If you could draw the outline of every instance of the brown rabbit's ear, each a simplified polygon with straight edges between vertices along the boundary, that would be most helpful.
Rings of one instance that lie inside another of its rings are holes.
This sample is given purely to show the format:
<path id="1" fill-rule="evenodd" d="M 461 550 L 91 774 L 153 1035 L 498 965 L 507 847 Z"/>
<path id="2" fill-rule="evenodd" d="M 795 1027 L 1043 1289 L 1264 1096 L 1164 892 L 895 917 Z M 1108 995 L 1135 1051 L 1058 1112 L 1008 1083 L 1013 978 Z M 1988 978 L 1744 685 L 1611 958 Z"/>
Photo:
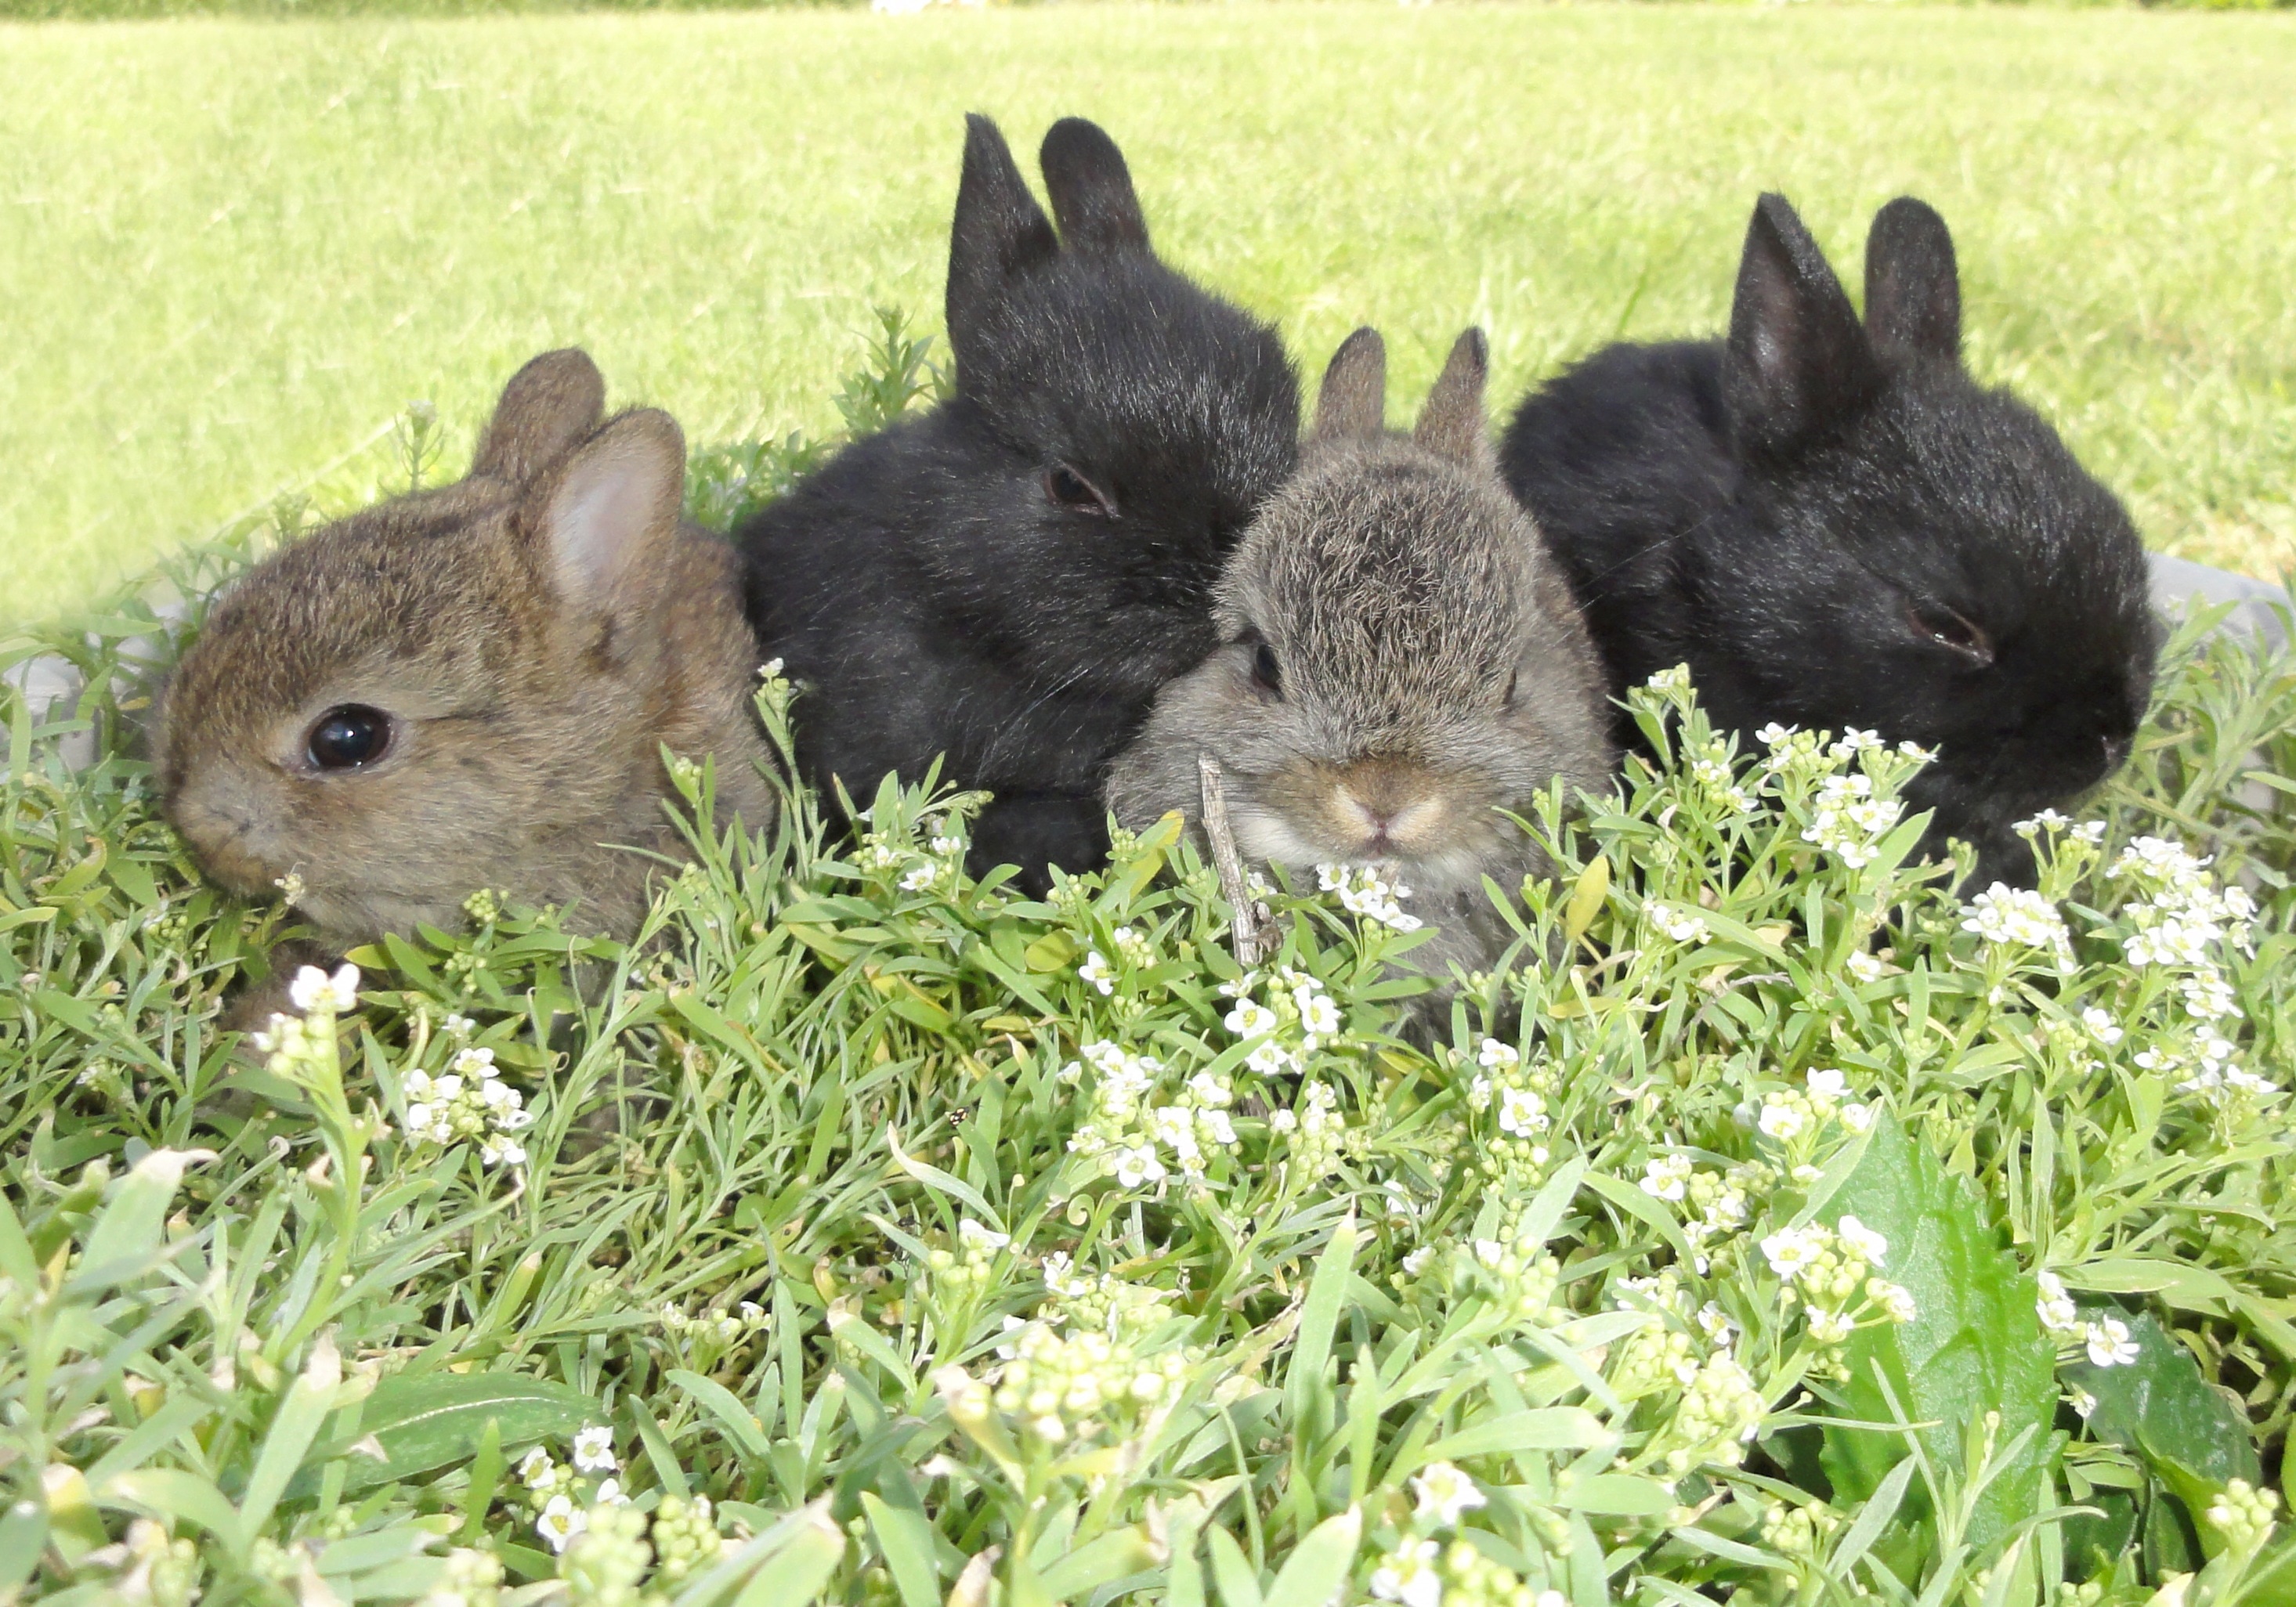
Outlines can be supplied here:
<path id="1" fill-rule="evenodd" d="M 1876 213 L 1869 233 L 1866 259 L 1866 327 L 1872 339 L 1882 347 L 1959 361 L 1961 320 L 1956 251 L 1945 221 L 1934 209 L 1915 197 L 1896 198 Z"/>
<path id="2" fill-rule="evenodd" d="M 549 484 L 537 515 L 526 521 L 554 588 L 570 609 L 590 617 L 615 613 L 647 597 L 660 573 L 660 554 L 677 533 L 684 489 L 685 445 L 679 427 L 667 413 L 646 408 L 624 414 L 606 425 L 568 458 Z"/>
<path id="3" fill-rule="evenodd" d="M 1488 348 L 1483 331 L 1471 327 L 1458 338 L 1421 412 L 1414 433 L 1414 442 L 1424 449 L 1472 469 L 1488 468 L 1493 461 L 1485 427 L 1483 399 L 1488 367 Z"/>
<path id="4" fill-rule="evenodd" d="M 1317 440 L 1377 438 L 1384 427 L 1385 353 L 1382 338 L 1375 329 L 1365 325 L 1350 333 L 1333 355 L 1321 383 L 1311 439 Z"/>
<path id="5" fill-rule="evenodd" d="M 1147 250 L 1150 244 L 1147 226 L 1125 160 L 1112 139 L 1097 124 L 1070 116 L 1058 120 L 1048 132 L 1040 149 L 1040 165 L 1064 247 L 1078 251 Z"/>
<path id="6" fill-rule="evenodd" d="M 496 479 L 521 488 L 532 482 L 597 427 L 603 414 L 604 388 L 602 374 L 587 354 L 578 348 L 544 353 L 529 361 L 508 382 L 480 442 L 470 474 Z"/>

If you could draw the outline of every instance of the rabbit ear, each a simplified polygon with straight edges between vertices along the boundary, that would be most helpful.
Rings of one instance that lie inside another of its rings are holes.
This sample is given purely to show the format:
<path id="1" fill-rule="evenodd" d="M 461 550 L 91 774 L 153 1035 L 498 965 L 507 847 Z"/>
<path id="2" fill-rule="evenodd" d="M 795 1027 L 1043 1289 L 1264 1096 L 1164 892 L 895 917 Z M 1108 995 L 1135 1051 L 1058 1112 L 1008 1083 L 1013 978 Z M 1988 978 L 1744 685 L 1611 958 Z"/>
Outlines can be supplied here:
<path id="1" fill-rule="evenodd" d="M 537 478 L 597 428 L 603 413 L 604 387 L 600 372 L 586 353 L 577 348 L 544 353 L 527 363 L 508 382 L 481 437 L 470 473 L 523 487 Z"/>
<path id="2" fill-rule="evenodd" d="M 1946 223 L 1933 209 L 1909 195 L 1891 201 L 1875 215 L 1868 237 L 1866 259 L 1866 326 L 1874 341 L 1883 348 L 1959 361 L 1960 306 L 1956 252 Z"/>
<path id="3" fill-rule="evenodd" d="M 1103 129 L 1086 119 L 1071 117 L 1060 119 L 1049 129 L 1040 151 L 1040 165 L 1064 246 L 1083 252 L 1149 250 L 1147 226 L 1125 161 L 1117 145 Z"/>
<path id="4" fill-rule="evenodd" d="M 549 486 L 538 518 L 526 524 L 539 542 L 544 566 L 557 593 L 578 613 L 594 617 L 616 613 L 647 596 L 660 572 L 659 554 L 677 531 L 684 483 L 685 443 L 678 425 L 667 413 L 647 408 L 621 414 L 591 438 L 564 463 Z"/>
<path id="5" fill-rule="evenodd" d="M 1319 392 L 1311 439 L 1321 440 L 1377 437 L 1384 428 L 1384 341 L 1376 330 L 1366 325 L 1355 331 L 1338 348 L 1326 369 Z"/>
<path id="6" fill-rule="evenodd" d="M 1485 428 L 1483 398 L 1488 366 L 1487 341 L 1481 330 L 1472 326 L 1458 338 L 1421 412 L 1413 437 L 1421 447 L 1471 469 L 1488 467 L 1493 460 Z"/>
<path id="7" fill-rule="evenodd" d="M 1881 375 L 1862 327 L 1841 285 L 1791 205 L 1779 194 L 1762 195 L 1750 224 L 1736 287 L 1724 368 L 1724 395 L 1742 446 L 1758 454 L 1784 455 L 1841 424 L 1865 406 L 1879 389 Z"/>
<path id="8" fill-rule="evenodd" d="M 945 316 L 953 350 L 961 366 L 988 313 L 1003 299 L 1009 281 L 1019 273 L 1053 258 L 1059 248 L 1050 222 L 1029 190 L 1000 132 L 990 119 L 977 113 L 967 115 L 967 138 L 952 232 Z"/>

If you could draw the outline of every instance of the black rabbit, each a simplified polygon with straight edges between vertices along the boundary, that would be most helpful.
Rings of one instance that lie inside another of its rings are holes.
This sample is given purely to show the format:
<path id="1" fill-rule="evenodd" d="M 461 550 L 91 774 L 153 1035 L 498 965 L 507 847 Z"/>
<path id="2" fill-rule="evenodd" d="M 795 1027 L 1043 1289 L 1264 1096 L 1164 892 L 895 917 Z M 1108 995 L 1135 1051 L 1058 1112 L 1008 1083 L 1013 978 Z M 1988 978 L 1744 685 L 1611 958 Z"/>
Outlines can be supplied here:
<path id="1" fill-rule="evenodd" d="M 1194 284 L 1156 258 L 1122 154 L 1099 127 L 1071 117 L 1047 132 L 1040 160 L 1060 237 L 1032 196 L 994 123 L 971 116 L 952 236 L 946 307 L 955 393 L 924 414 L 849 447 L 736 532 L 749 565 L 750 612 L 765 652 L 812 689 L 797 708 L 800 760 L 817 786 L 836 775 L 864 805 L 888 770 L 915 781 L 942 754 L 946 780 L 997 794 L 975 826 L 972 868 L 1018 864 L 1024 886 L 1044 888 L 1046 865 L 1089 870 L 1107 853 L 1100 783 L 1164 682 L 1197 663 L 1215 644 L 1210 592 L 1236 537 L 1297 458 L 1298 381 L 1275 330 Z"/>
<path id="2" fill-rule="evenodd" d="M 1727 341 L 1611 346 L 1568 371 L 1525 400 L 1501 446 L 1504 473 L 1568 569 L 1617 690 L 1685 661 L 1718 726 L 1747 732 L 1770 722 L 1915 741 L 1938 754 L 1913 787 L 1913 807 L 1935 808 L 1930 849 L 1956 836 L 1978 849 L 1978 878 L 2030 883 L 2034 863 L 2013 823 L 2076 797 L 2121 765 L 2147 706 L 2159 642 L 2140 541 L 2125 511 L 2030 406 L 1973 381 L 1960 365 L 1960 297 L 1953 244 L 1942 218 L 1921 201 L 1900 197 L 1876 214 L 1867 242 L 1865 323 L 1791 205 L 1773 193 L 1757 204 L 1745 242 Z"/>

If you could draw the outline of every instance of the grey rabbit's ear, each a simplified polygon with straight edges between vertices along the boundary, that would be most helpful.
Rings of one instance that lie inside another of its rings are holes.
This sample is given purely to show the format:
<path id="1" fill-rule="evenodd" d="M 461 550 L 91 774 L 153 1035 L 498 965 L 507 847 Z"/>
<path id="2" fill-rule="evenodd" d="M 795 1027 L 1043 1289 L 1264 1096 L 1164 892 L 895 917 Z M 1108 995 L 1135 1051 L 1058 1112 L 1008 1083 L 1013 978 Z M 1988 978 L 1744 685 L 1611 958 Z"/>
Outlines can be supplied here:
<path id="1" fill-rule="evenodd" d="M 1907 195 L 1892 201 L 1876 213 L 1868 236 L 1866 258 L 1866 327 L 1875 344 L 1887 348 L 1959 361 L 1961 321 L 1956 257 L 1951 236 L 1942 217 L 1924 202 Z"/>
<path id="2" fill-rule="evenodd" d="M 1040 165 L 1064 247 L 1085 252 L 1150 250 L 1148 229 L 1125 160 L 1112 139 L 1095 123 L 1071 116 L 1058 120 L 1046 134 L 1040 152 Z"/>
<path id="3" fill-rule="evenodd" d="M 1750 224 L 1736 286 L 1724 365 L 1724 395 L 1740 445 L 1757 455 L 1784 455 L 1839 428 L 1864 409 L 1879 391 L 1882 375 L 1857 314 L 1820 250 L 1786 199 L 1772 193 L 1760 197 Z"/>
<path id="4" fill-rule="evenodd" d="M 522 487 L 531 482 L 597 428 L 603 413 L 603 379 L 592 359 L 579 348 L 547 352 L 530 360 L 509 381 L 480 439 L 470 473 Z"/>
<path id="5" fill-rule="evenodd" d="M 580 616 L 606 617 L 644 605 L 660 572 L 662 555 L 677 536 L 683 496 L 685 454 L 682 431 L 668 414 L 644 408 L 618 416 L 582 445 L 537 494 L 539 509 L 521 522 L 539 546 L 542 563 L 555 592 Z"/>
<path id="6" fill-rule="evenodd" d="M 1029 191 L 994 121 L 977 113 L 967 115 L 967 137 L 952 230 L 945 317 L 953 351 L 962 367 L 989 311 L 1003 300 L 1010 279 L 1055 257 L 1059 249 L 1051 223 Z"/>
<path id="7" fill-rule="evenodd" d="M 1354 331 L 1337 349 L 1325 371 L 1320 389 L 1311 439 L 1374 439 L 1382 433 L 1384 420 L 1385 353 L 1382 339 L 1375 329 L 1365 325 Z"/>
<path id="8" fill-rule="evenodd" d="M 1413 436 L 1421 447 L 1471 469 L 1490 469 L 1495 459 L 1485 430 L 1483 398 L 1488 369 L 1488 345 L 1481 329 L 1471 327 L 1459 336 L 1420 414 Z"/>

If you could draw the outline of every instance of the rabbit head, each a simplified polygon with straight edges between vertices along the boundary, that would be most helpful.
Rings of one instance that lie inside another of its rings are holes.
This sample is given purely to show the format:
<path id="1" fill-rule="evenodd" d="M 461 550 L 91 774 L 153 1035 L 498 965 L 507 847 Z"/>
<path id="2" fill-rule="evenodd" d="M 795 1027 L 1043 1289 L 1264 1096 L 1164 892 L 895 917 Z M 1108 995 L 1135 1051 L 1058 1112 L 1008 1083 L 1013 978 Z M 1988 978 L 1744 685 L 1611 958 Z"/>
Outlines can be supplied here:
<path id="1" fill-rule="evenodd" d="M 1217 606 L 1221 644 L 1201 666 L 1164 689 L 1142 737 L 1116 763 L 1109 794 L 1119 820 L 1136 830 L 1174 808 L 1198 816 L 1198 755 L 1217 758 L 1238 848 L 1252 858 L 1294 866 L 1343 863 L 1393 865 L 1419 896 L 1456 894 L 1536 856 L 1505 816 L 1558 778 L 1596 786 L 1610 768 L 1601 668 L 1564 581 L 1544 553 L 1534 527 L 1498 480 L 1482 423 L 1485 344 L 1479 330 L 1460 338 L 1410 437 L 1382 430 L 1383 347 L 1374 330 L 1353 334 L 1332 360 L 1298 474 L 1263 508 L 1223 574 Z"/>
<path id="2" fill-rule="evenodd" d="M 204 870 L 236 892 L 260 896 L 280 883 L 327 939 L 346 945 L 424 924 L 454 929 L 466 895 L 487 887 L 527 903 L 581 903 L 575 917 L 596 929 L 626 933 L 643 914 L 649 861 L 619 845 L 673 849 L 660 747 L 696 758 L 716 751 L 721 808 L 765 824 L 774 796 L 754 766 L 765 752 L 748 706 L 757 664 L 729 548 L 679 523 L 685 445 L 668 414 L 637 410 L 603 422 L 603 381 L 586 355 L 569 349 L 538 357 L 509 381 L 464 480 L 364 510 L 282 550 L 248 573 L 220 600 L 163 692 L 154 756 L 164 809 Z"/>
<path id="3" fill-rule="evenodd" d="M 1122 153 L 1098 126 L 1074 117 L 1055 123 L 1042 143 L 1041 164 L 1059 234 L 1029 193 L 996 125 L 971 116 L 952 237 L 946 311 L 956 396 L 991 460 L 950 464 L 921 554 L 943 602 L 986 639 L 1011 644 L 1048 684 L 1143 698 L 1212 646 L 1208 597 L 1220 566 L 1257 506 L 1293 465 L 1298 426 L 1297 381 L 1275 330 L 1179 275 L 1156 258 Z"/>
<path id="4" fill-rule="evenodd" d="M 2147 708 L 2158 643 L 2139 537 L 2117 498 L 2084 470 L 2046 422 L 2010 394 L 1978 385 L 1961 365 L 1959 292 L 1953 242 L 1939 215 L 1912 197 L 1891 201 L 1874 218 L 1868 242 L 1864 322 L 1792 207 L 1776 194 L 1763 196 L 1749 227 L 1721 373 L 1722 399 L 1742 470 L 1739 517 L 1693 543 L 1686 563 L 1702 683 L 1714 679 L 1726 720 L 1871 730 L 1937 751 L 1913 792 L 1915 808 L 1935 808 L 1937 830 L 2014 852 L 2008 824 L 2087 789 L 2120 766 Z M 1699 656 L 1726 667 L 1710 678 Z"/>

